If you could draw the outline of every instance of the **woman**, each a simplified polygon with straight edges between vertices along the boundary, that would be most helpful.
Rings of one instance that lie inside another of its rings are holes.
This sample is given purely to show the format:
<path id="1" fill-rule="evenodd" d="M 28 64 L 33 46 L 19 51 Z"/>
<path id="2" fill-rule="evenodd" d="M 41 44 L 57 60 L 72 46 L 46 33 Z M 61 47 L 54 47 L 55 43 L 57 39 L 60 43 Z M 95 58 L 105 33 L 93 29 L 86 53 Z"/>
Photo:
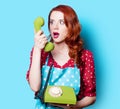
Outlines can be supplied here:
<path id="1" fill-rule="evenodd" d="M 34 45 L 33 49 L 32 49 L 30 61 L 30 65 L 29 69 L 27 73 L 27 79 L 31 88 L 34 92 L 38 92 L 44 81 L 43 77 L 41 77 L 41 71 L 45 71 L 45 69 L 53 64 L 53 69 L 55 70 L 57 77 L 58 75 L 58 80 L 52 83 L 54 85 L 67 85 L 74 88 L 77 96 L 77 102 L 75 105 L 69 106 L 65 105 L 45 104 L 41 104 L 40 100 L 37 100 L 36 105 L 36 109 L 72 109 L 80 109 L 84 107 L 88 106 L 94 103 L 96 99 L 96 89 L 94 63 L 93 57 L 92 53 L 88 50 L 83 49 L 83 41 L 80 36 L 81 29 L 78 18 L 74 10 L 69 6 L 64 5 L 60 5 L 58 6 L 53 8 L 50 12 L 48 18 L 48 26 L 50 33 L 51 37 L 51 41 L 53 42 L 55 46 L 54 50 L 48 53 L 43 50 L 47 42 L 47 39 L 43 31 L 39 31 L 36 33 L 35 31 Z M 61 78 L 60 73 L 62 73 L 66 74 L 62 77 Z M 59 74 L 56 70 L 60 70 Z M 71 79 L 72 78 L 75 80 L 70 81 Z M 75 83 L 73 81 L 80 81 Z M 75 75 L 74 72 L 78 72 Z M 62 79 L 62 82 L 60 82 L 60 79 Z M 63 78 L 65 77 L 66 79 Z"/>

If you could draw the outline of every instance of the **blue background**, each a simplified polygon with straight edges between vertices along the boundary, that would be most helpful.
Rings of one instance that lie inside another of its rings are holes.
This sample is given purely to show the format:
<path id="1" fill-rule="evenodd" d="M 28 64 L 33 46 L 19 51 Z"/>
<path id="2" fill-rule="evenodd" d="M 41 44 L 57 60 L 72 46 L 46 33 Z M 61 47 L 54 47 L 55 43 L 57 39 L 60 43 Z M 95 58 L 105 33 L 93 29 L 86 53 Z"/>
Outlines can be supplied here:
<path id="1" fill-rule="evenodd" d="M 97 85 L 97 100 L 95 104 L 86 108 L 87 109 L 120 109 L 119 101 L 120 95 L 120 70 L 120 57 L 119 59 L 120 53 L 120 32 L 119 34 L 120 28 L 120 15 L 119 11 L 120 9 L 119 4 L 120 6 L 119 0 L 42 0 L 30 0 L 1 0 L 0 3 L 0 109 L 34 109 L 34 94 L 31 90 L 26 80 L 26 73 L 29 66 L 29 58 L 31 49 L 33 45 L 33 36 L 34 38 L 33 29 L 33 22 L 36 17 L 40 15 L 44 17 L 46 22 L 45 26 L 42 28 L 48 36 L 47 21 L 47 17 L 49 12 L 51 8 L 59 4 L 66 4 L 72 6 L 76 11 L 82 26 L 82 30 L 81 34 L 85 42 L 85 46 L 93 52 L 94 56 L 96 69 Z"/>

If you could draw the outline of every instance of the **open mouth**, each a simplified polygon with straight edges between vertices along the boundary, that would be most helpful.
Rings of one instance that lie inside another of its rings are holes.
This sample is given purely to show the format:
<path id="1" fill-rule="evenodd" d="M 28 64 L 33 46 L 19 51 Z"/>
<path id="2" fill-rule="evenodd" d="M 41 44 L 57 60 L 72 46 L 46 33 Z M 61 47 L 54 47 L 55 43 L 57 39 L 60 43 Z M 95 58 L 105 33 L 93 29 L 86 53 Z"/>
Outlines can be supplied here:
<path id="1" fill-rule="evenodd" d="M 57 32 L 53 32 L 53 36 L 54 38 L 58 38 L 59 37 L 59 33 Z"/>

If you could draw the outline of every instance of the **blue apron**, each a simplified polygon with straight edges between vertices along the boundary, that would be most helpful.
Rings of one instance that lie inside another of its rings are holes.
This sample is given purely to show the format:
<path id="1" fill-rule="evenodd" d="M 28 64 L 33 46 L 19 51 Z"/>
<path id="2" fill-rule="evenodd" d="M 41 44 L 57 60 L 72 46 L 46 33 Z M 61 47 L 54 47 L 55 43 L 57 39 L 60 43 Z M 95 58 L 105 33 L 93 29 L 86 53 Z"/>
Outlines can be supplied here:
<path id="1" fill-rule="evenodd" d="M 48 83 L 48 85 L 56 85 L 65 86 L 69 86 L 73 88 L 74 88 L 74 90 L 77 96 L 78 92 L 79 94 L 80 86 L 80 71 L 77 67 L 75 63 L 74 67 L 68 67 L 63 69 L 54 67 L 55 66 L 52 66 L 50 77 Z M 46 80 L 50 67 L 51 66 L 46 65 L 48 64 L 49 55 L 46 60 L 45 66 L 44 64 L 42 67 L 41 82 L 41 91 L 43 90 Z M 38 99 L 36 99 L 36 104 L 35 109 L 63 109 L 63 108 L 52 106 L 48 104 L 46 104 L 40 103 L 42 102 Z"/>

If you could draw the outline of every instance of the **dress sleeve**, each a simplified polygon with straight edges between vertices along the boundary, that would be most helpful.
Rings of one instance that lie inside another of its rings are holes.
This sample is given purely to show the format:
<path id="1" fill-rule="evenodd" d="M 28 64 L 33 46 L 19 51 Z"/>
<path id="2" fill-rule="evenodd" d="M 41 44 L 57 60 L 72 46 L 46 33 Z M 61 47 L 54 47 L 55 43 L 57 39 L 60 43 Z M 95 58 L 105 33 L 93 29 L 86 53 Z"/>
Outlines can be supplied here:
<path id="1" fill-rule="evenodd" d="M 80 68 L 81 73 L 80 71 L 81 79 L 81 86 L 80 91 L 78 95 L 78 99 L 81 99 L 86 96 L 93 97 L 91 96 L 96 96 L 96 81 L 95 72 L 94 61 L 92 52 L 88 50 L 84 50 L 81 57 L 83 62 L 83 64 Z"/>
<path id="2" fill-rule="evenodd" d="M 26 79 L 29 83 L 29 75 L 32 62 L 33 52 L 34 48 L 32 48 L 30 55 L 30 64 L 28 70 L 26 74 Z M 44 50 L 42 50 L 41 55 L 41 64 L 40 68 L 45 62 L 46 58 L 48 54 L 47 52 L 44 52 Z"/>
<path id="3" fill-rule="evenodd" d="M 29 83 L 29 74 L 32 62 L 33 51 L 33 47 L 30 53 L 30 63 L 29 68 L 26 75 L 26 79 Z"/>

